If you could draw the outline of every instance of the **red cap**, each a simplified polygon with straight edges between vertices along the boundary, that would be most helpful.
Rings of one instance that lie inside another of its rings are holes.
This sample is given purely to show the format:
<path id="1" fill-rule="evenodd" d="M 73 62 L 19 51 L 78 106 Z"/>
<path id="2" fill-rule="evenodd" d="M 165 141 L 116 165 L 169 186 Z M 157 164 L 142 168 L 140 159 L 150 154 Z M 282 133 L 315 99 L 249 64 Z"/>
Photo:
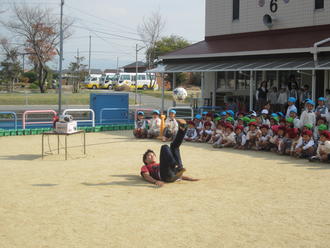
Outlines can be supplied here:
<path id="1" fill-rule="evenodd" d="M 242 130 L 243 132 L 244 128 L 244 127 L 240 125 L 239 125 L 237 126 L 236 126 L 235 130 L 238 129 Z"/>
<path id="2" fill-rule="evenodd" d="M 229 123 L 228 123 L 224 126 L 227 128 L 231 128 L 233 131 L 234 127 Z"/>
<path id="3" fill-rule="evenodd" d="M 255 122 L 251 122 L 247 125 L 250 126 L 252 125 L 257 126 L 257 123 Z"/>
<path id="4" fill-rule="evenodd" d="M 326 130 L 322 132 L 321 135 L 325 136 L 329 141 L 330 137 L 330 132 Z"/>
<path id="5" fill-rule="evenodd" d="M 212 126 L 211 122 L 208 121 L 204 123 L 205 128 L 207 126 Z"/>
<path id="6" fill-rule="evenodd" d="M 299 133 L 299 129 L 297 128 L 290 128 L 290 130 L 289 128 L 287 132 L 289 136 L 289 138 L 291 138 L 292 139 L 297 137 Z"/>
<path id="7" fill-rule="evenodd" d="M 213 115 L 210 111 L 209 113 L 206 114 L 206 117 L 211 117 L 212 119 Z"/>
<path id="8" fill-rule="evenodd" d="M 191 125 L 195 126 L 195 123 L 193 121 L 190 120 L 186 123 L 189 125 Z"/>
<path id="9" fill-rule="evenodd" d="M 265 124 L 263 124 L 263 126 L 262 124 L 260 128 L 264 128 L 269 129 L 269 126 Z"/>
<path id="10" fill-rule="evenodd" d="M 285 132 L 286 131 L 286 127 L 282 125 L 281 124 L 278 128 L 278 130 L 283 130 Z"/>
<path id="11" fill-rule="evenodd" d="M 312 136 L 313 134 L 311 130 L 307 130 L 303 132 L 303 136 L 304 135 Z"/>

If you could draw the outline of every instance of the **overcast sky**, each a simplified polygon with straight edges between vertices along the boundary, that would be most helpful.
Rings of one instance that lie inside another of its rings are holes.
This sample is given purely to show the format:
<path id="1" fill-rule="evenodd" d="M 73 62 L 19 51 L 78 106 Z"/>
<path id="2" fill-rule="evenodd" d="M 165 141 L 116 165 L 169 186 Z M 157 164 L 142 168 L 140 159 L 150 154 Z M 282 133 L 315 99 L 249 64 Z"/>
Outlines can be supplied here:
<path id="1" fill-rule="evenodd" d="M 89 35 L 92 35 L 92 51 L 91 68 L 103 69 L 116 67 L 116 58 L 119 57 L 119 65 L 121 66 L 135 61 L 135 44 L 138 42 L 142 47 L 143 43 L 133 40 L 125 39 L 109 35 L 112 34 L 139 39 L 137 32 L 137 26 L 154 11 L 159 10 L 166 23 L 163 36 L 167 36 L 172 34 L 181 36 L 189 41 L 193 43 L 204 39 L 204 27 L 205 5 L 204 0 L 99 0 L 65 0 L 64 11 L 64 15 L 74 18 L 75 21 L 73 30 L 74 32 L 73 36 L 64 42 L 64 69 L 71 62 L 79 49 L 80 55 L 86 58 L 85 62 L 88 64 L 88 57 Z M 11 18 L 10 10 L 12 3 L 20 4 L 24 2 L 32 6 L 41 6 L 51 8 L 55 14 L 59 16 L 60 10 L 60 0 L 19 0 L 15 1 L 9 0 L 0 0 L 0 10 L 5 10 L 5 13 L 0 14 L 1 20 Z M 11 42 L 20 42 L 13 39 L 11 35 L 0 25 L 0 38 L 9 37 Z M 58 58 L 55 58 L 54 62 L 49 64 L 54 68 L 58 67 Z M 139 54 L 140 59 L 144 59 L 143 50 Z"/>

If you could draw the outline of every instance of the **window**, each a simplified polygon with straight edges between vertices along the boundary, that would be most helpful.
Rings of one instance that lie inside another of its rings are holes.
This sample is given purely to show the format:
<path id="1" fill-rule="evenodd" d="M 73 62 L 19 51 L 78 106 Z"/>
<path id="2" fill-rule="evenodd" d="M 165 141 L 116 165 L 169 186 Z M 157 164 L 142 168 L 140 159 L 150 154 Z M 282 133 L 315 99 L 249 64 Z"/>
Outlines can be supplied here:
<path id="1" fill-rule="evenodd" d="M 138 80 L 146 80 L 146 76 L 144 75 L 138 75 Z"/>
<path id="2" fill-rule="evenodd" d="M 323 9 L 324 7 L 324 0 L 315 0 L 315 9 Z"/>
<path id="3" fill-rule="evenodd" d="M 224 89 L 225 87 L 226 78 L 225 77 L 225 72 L 218 72 L 217 77 L 217 88 L 220 88 Z"/>
<path id="4" fill-rule="evenodd" d="M 240 0 L 233 0 L 233 20 L 239 20 L 240 3 Z"/>

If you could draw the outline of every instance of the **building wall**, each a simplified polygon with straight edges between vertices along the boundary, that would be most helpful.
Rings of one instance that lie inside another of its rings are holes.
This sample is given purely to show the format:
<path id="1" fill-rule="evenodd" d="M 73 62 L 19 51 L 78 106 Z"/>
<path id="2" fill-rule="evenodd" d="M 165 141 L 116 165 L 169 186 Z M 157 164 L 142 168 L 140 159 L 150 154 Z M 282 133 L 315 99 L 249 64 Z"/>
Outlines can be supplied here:
<path id="1" fill-rule="evenodd" d="M 263 24 L 263 15 L 268 14 L 277 19 L 275 20 L 272 29 L 279 29 L 309 26 L 330 24 L 330 0 L 324 0 L 324 9 L 314 10 L 315 0 L 290 0 L 289 2 L 281 0 L 277 0 L 278 10 L 274 13 L 271 12 L 270 7 L 271 0 L 264 0 L 265 4 L 262 8 L 257 4 L 263 0 L 240 0 L 240 15 L 239 20 L 233 20 L 233 0 L 206 0 L 206 7 L 205 36 L 215 36 L 219 35 L 239 33 L 261 31 L 269 30 L 270 29 Z"/>
<path id="2" fill-rule="evenodd" d="M 214 72 L 206 72 L 204 75 L 204 85 L 203 94 L 202 98 L 210 98 L 212 93 L 214 99 L 213 100 L 215 99 L 214 95 L 216 87 L 216 73 Z"/>

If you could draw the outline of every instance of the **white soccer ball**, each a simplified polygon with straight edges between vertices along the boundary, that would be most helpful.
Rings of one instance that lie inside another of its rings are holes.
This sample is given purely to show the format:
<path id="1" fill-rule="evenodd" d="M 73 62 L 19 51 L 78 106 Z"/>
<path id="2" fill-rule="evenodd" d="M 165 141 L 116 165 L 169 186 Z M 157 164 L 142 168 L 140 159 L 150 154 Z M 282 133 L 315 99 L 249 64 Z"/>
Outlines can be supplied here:
<path id="1" fill-rule="evenodd" d="M 179 87 L 173 90 L 173 98 L 177 101 L 183 101 L 188 95 L 187 91 L 183 88 L 181 87 Z"/>

